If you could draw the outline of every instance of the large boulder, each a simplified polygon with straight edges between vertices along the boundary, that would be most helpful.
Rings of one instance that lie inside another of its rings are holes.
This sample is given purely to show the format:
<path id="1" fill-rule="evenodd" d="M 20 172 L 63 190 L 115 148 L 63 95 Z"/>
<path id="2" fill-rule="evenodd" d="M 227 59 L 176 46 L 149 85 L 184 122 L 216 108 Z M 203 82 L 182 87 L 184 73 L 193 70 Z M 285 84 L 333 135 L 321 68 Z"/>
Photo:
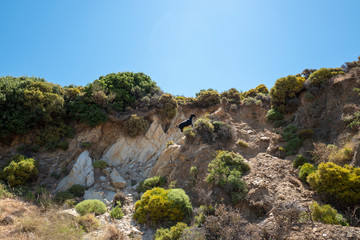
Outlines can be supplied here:
<path id="1" fill-rule="evenodd" d="M 119 188 L 124 188 L 126 186 L 126 182 L 124 178 L 118 173 L 118 171 L 114 168 L 111 173 L 110 176 L 111 182 L 114 187 Z"/>
<path id="2" fill-rule="evenodd" d="M 76 184 L 89 187 L 90 186 L 94 184 L 94 168 L 92 164 L 92 160 L 90 156 L 88 151 L 84 151 L 84 152 L 80 154 L 76 161 L 69 175 L 62 179 L 58 185 L 56 189 L 56 192 L 61 191 L 65 191 L 71 187 L 72 185 Z"/>

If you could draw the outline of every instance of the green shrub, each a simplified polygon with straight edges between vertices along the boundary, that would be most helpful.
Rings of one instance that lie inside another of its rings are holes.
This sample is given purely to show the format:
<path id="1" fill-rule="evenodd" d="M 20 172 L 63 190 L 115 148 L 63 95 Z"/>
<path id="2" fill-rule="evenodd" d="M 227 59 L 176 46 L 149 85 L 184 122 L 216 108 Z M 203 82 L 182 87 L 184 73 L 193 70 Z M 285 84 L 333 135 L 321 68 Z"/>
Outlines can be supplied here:
<path id="1" fill-rule="evenodd" d="M 135 103 L 135 101 L 141 99 L 149 94 L 151 96 L 159 92 L 159 89 L 154 81 L 152 81 L 150 77 L 142 73 L 122 72 L 123 73 L 118 73 L 112 73 L 105 76 L 100 77 L 91 84 L 86 87 L 85 91 L 89 93 L 94 91 L 94 89 L 99 88 L 108 96 L 113 95 L 111 102 L 109 104 L 114 110 L 121 111 Z"/>
<path id="2" fill-rule="evenodd" d="M 214 127 L 209 118 L 203 117 L 205 118 L 200 118 L 195 121 L 194 125 L 194 129 L 196 133 L 196 134 L 200 135 L 201 139 L 205 142 L 212 142 L 214 137 L 213 132 L 214 134 Z"/>
<path id="3" fill-rule="evenodd" d="M 8 163 L 0 172 L 1 179 L 5 180 L 11 187 L 19 185 L 22 185 L 35 179 L 38 175 L 38 168 L 37 170 L 38 163 L 37 161 L 31 158 L 26 158 L 25 156 L 21 155 L 17 155 L 10 159 L 9 165 Z"/>
<path id="4" fill-rule="evenodd" d="M 85 186 L 77 185 L 79 184 L 75 184 L 71 186 L 68 190 L 70 193 L 77 197 L 82 197 L 84 195 L 87 188 Z"/>
<path id="5" fill-rule="evenodd" d="M 277 110 L 277 111 L 281 113 L 285 113 L 285 109 L 286 103 L 289 99 L 295 98 L 298 92 L 299 93 L 303 88 L 303 84 L 305 80 L 305 78 L 301 77 L 297 77 L 289 75 L 289 76 L 278 79 L 275 83 L 274 87 L 270 89 L 271 104 L 272 108 Z"/>
<path id="6" fill-rule="evenodd" d="M 148 178 L 140 183 L 137 190 L 139 192 L 144 192 L 151 189 L 155 187 L 162 187 L 166 185 L 166 178 L 162 176 L 154 176 L 156 177 Z"/>
<path id="7" fill-rule="evenodd" d="M 282 120 L 284 116 L 283 115 L 282 113 L 273 108 L 271 109 L 267 112 L 266 119 L 267 121 L 271 121 Z"/>
<path id="8" fill-rule="evenodd" d="M 174 221 L 180 221 L 187 217 L 191 214 L 192 210 L 191 204 L 189 198 L 186 194 L 182 189 L 174 189 L 166 190 L 162 188 L 154 188 L 147 191 L 142 195 L 141 200 L 136 202 L 135 207 L 134 219 L 143 224 L 143 223 L 150 222 L 156 224 L 161 222 Z"/>
<path id="9" fill-rule="evenodd" d="M 231 103 L 235 104 L 240 103 L 241 99 L 241 94 L 237 89 L 233 88 L 232 88 L 227 91 L 223 91 L 225 92 L 221 93 L 221 98 L 225 98 L 227 99 L 229 103 Z"/>
<path id="10" fill-rule="evenodd" d="M 183 129 L 183 132 L 186 137 L 186 139 L 191 139 L 192 141 L 195 137 L 195 133 L 194 129 L 190 126 L 186 127 Z"/>
<path id="11" fill-rule="evenodd" d="M 62 204 L 63 203 L 67 200 L 70 200 L 76 197 L 71 193 L 69 191 L 65 191 L 63 192 L 59 192 L 55 195 L 54 199 L 58 204 Z"/>
<path id="12" fill-rule="evenodd" d="M 333 224 L 345 226 L 349 226 L 349 225 L 346 220 L 342 215 L 338 213 L 336 209 L 333 208 L 329 205 L 324 205 L 320 206 L 317 202 L 313 202 L 310 206 L 312 217 L 314 221 L 321 222 L 327 224 Z"/>
<path id="13" fill-rule="evenodd" d="M 103 160 L 97 160 L 93 162 L 93 167 L 96 168 L 100 169 L 101 170 L 106 168 L 107 166 L 107 162 L 106 162 Z"/>
<path id="14" fill-rule="evenodd" d="M 221 99 L 220 95 L 217 91 L 212 89 L 207 89 L 209 90 L 201 90 L 198 94 L 197 92 L 195 102 L 198 107 L 208 107 L 220 103 L 220 99 Z"/>
<path id="15" fill-rule="evenodd" d="M 100 215 L 106 212 L 106 206 L 102 201 L 98 200 L 91 199 L 89 200 L 85 200 L 79 203 L 75 206 L 75 210 L 81 215 L 84 215 L 88 213 L 95 213 L 95 215 Z"/>
<path id="16" fill-rule="evenodd" d="M 61 122 L 52 123 L 47 125 L 43 128 L 38 130 L 38 131 L 36 135 L 36 144 L 41 145 L 39 146 L 44 146 L 48 149 L 55 149 L 59 148 L 65 150 L 68 148 L 68 142 L 63 138 L 73 137 L 74 133 L 74 129 L 70 126 L 65 124 L 65 122 Z"/>
<path id="17" fill-rule="evenodd" d="M 300 179 L 305 182 L 307 181 L 307 177 L 312 173 L 316 172 L 316 167 L 309 163 L 304 163 L 300 169 L 299 176 Z"/>
<path id="18" fill-rule="evenodd" d="M 268 89 L 264 84 L 260 84 L 260 85 L 255 88 L 256 89 L 251 89 L 248 91 L 243 93 L 242 96 L 243 98 L 247 98 L 252 97 L 250 98 L 255 98 L 259 93 L 267 95 L 269 93 Z"/>
<path id="19" fill-rule="evenodd" d="M 250 167 L 245 161 L 241 155 L 226 151 L 218 151 L 215 157 L 209 164 L 207 169 L 208 173 L 206 180 L 209 183 L 221 186 L 222 187 L 227 187 L 231 193 L 233 201 L 237 202 L 243 199 L 246 195 L 248 191 L 245 182 L 239 178 L 246 172 L 250 170 Z"/>
<path id="20" fill-rule="evenodd" d="M 309 128 L 307 129 L 301 129 L 298 131 L 298 135 L 303 139 L 304 139 L 304 140 L 312 137 L 314 133 L 315 132 L 311 129 Z"/>
<path id="21" fill-rule="evenodd" d="M 178 106 L 177 101 L 171 94 L 167 93 L 168 94 L 163 94 L 159 99 L 159 101 L 161 105 L 160 111 L 160 115 L 163 119 L 167 119 L 169 120 L 173 119 L 176 115 L 177 114 Z"/>
<path id="22" fill-rule="evenodd" d="M 74 101 L 66 101 L 65 106 L 68 114 L 71 118 L 86 124 L 92 127 L 96 126 L 108 120 L 108 116 L 104 109 L 93 103 L 85 102 L 85 100 L 81 99 L 77 99 Z"/>
<path id="23" fill-rule="evenodd" d="M 122 218 L 124 215 L 124 214 L 121 208 L 121 202 L 118 202 L 116 207 L 112 208 L 112 210 L 110 212 L 110 217 L 113 219 L 118 219 L 118 220 Z"/>
<path id="24" fill-rule="evenodd" d="M 248 147 L 248 143 L 240 139 L 235 143 L 239 146 L 239 147 L 246 148 Z"/>
<path id="25" fill-rule="evenodd" d="M 309 82 L 311 86 L 319 87 L 329 79 L 333 77 L 334 76 L 341 74 L 345 74 L 344 73 L 341 68 L 322 68 L 312 73 L 309 77 Z"/>
<path id="26" fill-rule="evenodd" d="M 232 129 L 230 125 L 221 121 L 213 121 L 212 123 L 214 127 L 214 133 L 216 134 L 216 138 L 220 140 L 221 141 L 225 142 L 230 141 L 233 137 Z"/>
<path id="27" fill-rule="evenodd" d="M 155 240 L 176 240 L 180 239 L 181 236 L 183 231 L 187 228 L 188 228 L 187 224 L 186 224 L 182 222 L 178 222 L 177 224 L 169 229 L 165 229 L 161 228 L 156 231 L 155 236 Z"/>
<path id="28" fill-rule="evenodd" d="M 4 184 L 0 182 L 0 199 L 9 198 L 13 198 L 14 196 L 8 189 L 5 184 Z"/>
<path id="29" fill-rule="evenodd" d="M 192 166 L 190 169 L 190 174 L 192 177 L 196 177 L 198 173 L 198 168 L 196 166 Z"/>
<path id="30" fill-rule="evenodd" d="M 317 191 L 317 192 L 326 194 L 329 198 L 334 198 L 345 204 L 353 205 L 358 203 L 360 199 L 360 168 L 354 167 L 347 165 L 343 167 L 337 165 L 331 162 L 326 163 L 320 163 L 316 172 L 314 172 L 307 177 L 307 180 L 311 187 Z"/>
<path id="31" fill-rule="evenodd" d="M 131 115 L 130 119 L 128 119 L 125 125 L 125 130 L 128 136 L 132 137 L 136 137 L 136 136 L 141 134 L 142 133 L 146 130 L 148 126 L 148 122 L 144 119 L 143 118 L 136 115 L 137 114 L 132 114 L 134 115 Z"/>
<path id="32" fill-rule="evenodd" d="M 284 146 L 285 151 L 288 155 L 292 155 L 296 153 L 302 145 L 303 141 L 302 140 L 299 136 L 297 132 L 298 132 L 298 129 L 296 125 L 294 124 L 289 124 L 289 125 L 285 127 L 282 133 L 283 140 L 284 139 L 287 143 L 285 147 Z"/>
<path id="33" fill-rule="evenodd" d="M 90 142 L 82 142 L 81 145 L 82 148 L 89 149 L 91 147 L 92 143 Z"/>
<path id="34" fill-rule="evenodd" d="M 300 154 L 296 155 L 296 156 L 293 162 L 293 166 L 294 168 L 298 168 L 302 166 L 309 161 L 308 160 L 308 159 L 301 154 Z"/>

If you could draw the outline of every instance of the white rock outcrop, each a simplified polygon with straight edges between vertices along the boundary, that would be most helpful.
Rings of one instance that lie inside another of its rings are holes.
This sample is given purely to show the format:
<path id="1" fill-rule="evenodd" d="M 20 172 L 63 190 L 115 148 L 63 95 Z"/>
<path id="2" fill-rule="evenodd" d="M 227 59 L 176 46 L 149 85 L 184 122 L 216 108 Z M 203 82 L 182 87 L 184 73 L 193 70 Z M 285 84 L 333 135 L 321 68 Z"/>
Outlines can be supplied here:
<path id="1" fill-rule="evenodd" d="M 143 170 L 142 172 L 143 176 L 147 176 L 149 173 L 151 168 L 154 164 L 163 150 L 165 149 L 167 141 L 178 141 L 183 135 L 175 125 L 179 121 L 177 118 L 181 117 L 184 118 L 183 115 L 178 115 L 173 121 L 165 135 L 165 133 L 161 124 L 157 118 L 155 117 L 146 134 L 133 138 L 127 136 L 121 135 L 115 143 L 107 149 L 101 159 L 107 162 L 111 166 L 121 166 L 121 170 L 128 169 L 132 169 L 136 165 L 141 165 Z"/>
<path id="2" fill-rule="evenodd" d="M 114 187 L 119 188 L 124 188 L 126 185 L 126 181 L 118 172 L 115 168 L 114 168 L 111 173 L 110 176 L 111 182 Z"/>
<path id="3" fill-rule="evenodd" d="M 94 168 L 92 164 L 92 160 L 90 156 L 88 151 L 84 151 L 84 152 L 80 154 L 75 163 L 69 175 L 62 179 L 59 183 L 56 189 L 56 192 L 61 191 L 65 191 L 71 187 L 72 185 L 77 184 L 88 187 L 94 184 Z"/>

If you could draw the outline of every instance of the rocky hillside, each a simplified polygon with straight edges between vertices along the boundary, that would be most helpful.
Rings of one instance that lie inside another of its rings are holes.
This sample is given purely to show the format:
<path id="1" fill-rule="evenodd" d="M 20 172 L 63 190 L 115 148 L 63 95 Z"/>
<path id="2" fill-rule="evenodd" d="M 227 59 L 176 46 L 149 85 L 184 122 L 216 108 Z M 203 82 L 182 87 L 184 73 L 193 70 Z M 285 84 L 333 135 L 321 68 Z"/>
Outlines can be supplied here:
<path id="1" fill-rule="evenodd" d="M 183 239 L 360 239 L 360 211 L 357 211 L 360 197 L 359 172 L 360 158 L 359 124 L 360 96 L 356 89 L 360 88 L 360 70 L 356 66 L 344 72 L 332 69 L 324 74 L 319 70 L 279 79 L 268 94 L 262 86 L 240 94 L 235 88 L 221 94 L 213 90 L 201 91 L 196 99 L 166 96 L 158 98 L 158 104 L 136 107 L 144 98 L 127 110 L 120 112 L 109 111 L 106 121 L 101 121 L 94 126 L 80 121 L 68 123 L 74 126 L 74 136 L 62 137 L 69 143 L 66 148 L 49 149 L 40 144 L 38 148 L 41 126 L 37 125 L 35 131 L 30 130 L 23 134 L 6 134 L 0 145 L 0 166 L 4 169 L 14 155 L 19 154 L 38 160 L 38 176 L 25 184 L 26 191 L 11 183 L 2 172 L 3 185 L 10 185 L 14 190 L 5 195 L 0 188 L 0 239 L 32 239 L 34 235 L 46 240 L 44 229 L 26 228 L 25 220 L 31 216 L 46 222 L 50 217 L 42 212 L 54 211 L 72 221 L 79 218 L 78 214 L 67 200 L 71 199 L 76 203 L 89 199 L 98 199 L 106 204 L 108 211 L 96 217 L 100 222 L 101 226 L 68 238 L 75 239 L 80 236 L 84 239 L 155 239 L 161 239 L 155 229 L 176 225 L 174 221 L 142 224 L 134 218 L 136 201 L 140 200 L 145 190 L 143 180 L 160 176 L 167 180 L 160 186 L 167 189 L 182 188 L 189 197 L 194 210 L 189 218 L 183 220 L 190 228 L 181 235 Z M 342 189 L 334 189 L 331 195 L 324 189 L 321 174 L 327 171 L 328 163 L 335 164 L 332 179 L 337 177 L 335 170 L 342 173 L 342 179 L 354 171 L 356 178 L 348 189 L 345 182 Z M 65 196 L 74 185 L 87 187 L 79 196 L 66 197 L 49 210 L 37 190 L 39 185 L 51 196 Z M 224 163 L 214 161 L 230 155 L 250 167 L 237 175 L 233 167 L 238 163 L 231 162 L 227 170 L 218 175 Z M 196 115 L 194 127 L 185 129 L 182 133 L 177 126 L 192 114 Z M 120 220 L 110 217 L 110 210 L 114 208 L 120 198 L 124 215 Z M 316 201 L 321 206 L 329 203 L 332 208 L 323 216 L 315 205 Z M 328 221 L 331 210 L 336 216 L 336 221 Z M 349 194 L 354 202 L 342 197 L 344 193 Z M 131 130 L 143 125 L 135 135 Z M 13 196 L 18 191 L 18 197 Z"/>

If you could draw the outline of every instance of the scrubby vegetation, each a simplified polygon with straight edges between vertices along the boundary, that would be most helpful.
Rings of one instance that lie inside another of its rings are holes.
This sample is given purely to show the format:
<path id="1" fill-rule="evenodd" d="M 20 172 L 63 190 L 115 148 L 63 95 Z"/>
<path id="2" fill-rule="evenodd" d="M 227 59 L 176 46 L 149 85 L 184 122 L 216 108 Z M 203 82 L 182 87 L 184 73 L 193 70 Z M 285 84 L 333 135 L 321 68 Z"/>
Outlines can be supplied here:
<path id="1" fill-rule="evenodd" d="M 311 187 L 320 193 L 326 194 L 329 199 L 333 199 L 341 202 L 341 203 L 353 205 L 358 203 L 360 199 L 360 168 L 354 167 L 347 165 L 342 167 L 330 162 L 326 163 L 320 163 L 316 171 L 308 175 L 307 180 Z"/>
<path id="2" fill-rule="evenodd" d="M 166 184 L 166 178 L 162 176 L 154 176 L 156 177 L 148 178 L 145 180 L 140 182 L 137 188 L 138 193 L 145 192 L 155 187 L 164 187 Z"/>
<path id="3" fill-rule="evenodd" d="M 100 169 L 105 169 L 107 167 L 107 163 L 103 160 L 97 160 L 93 162 L 93 167 L 102 170 Z"/>
<path id="4" fill-rule="evenodd" d="M 161 228 L 157 230 L 155 236 L 155 240 L 175 240 L 180 239 L 181 236 L 183 231 L 187 228 L 188 228 L 187 224 L 182 222 L 178 222 L 176 225 L 170 228 L 165 229 Z"/>
<path id="5" fill-rule="evenodd" d="M 241 102 L 242 96 L 241 94 L 237 89 L 233 88 L 232 88 L 227 91 L 225 91 L 222 93 L 221 94 L 221 98 L 225 98 L 229 103 L 237 104 Z"/>
<path id="6" fill-rule="evenodd" d="M 167 93 L 160 96 L 159 101 L 161 105 L 161 107 L 159 111 L 162 118 L 165 119 L 171 120 L 172 119 L 176 116 L 178 108 L 177 100 L 170 94 Z"/>
<path id="7" fill-rule="evenodd" d="M 296 125 L 294 124 L 289 124 L 289 125 L 285 127 L 282 133 L 283 140 L 284 139 L 287 143 L 285 147 L 284 146 L 285 151 L 288 155 L 292 155 L 298 152 L 298 150 L 302 145 L 303 141 L 300 137 L 298 133 L 298 129 Z"/>
<path id="8" fill-rule="evenodd" d="M 329 204 L 320 206 L 317 202 L 313 202 L 310 206 L 310 208 L 313 220 L 327 224 L 333 224 L 347 226 L 349 225 L 346 220 L 342 215 L 338 213 L 336 209 L 332 208 Z"/>
<path id="9" fill-rule="evenodd" d="M 124 215 L 124 214 L 121 208 L 121 202 L 118 201 L 116 206 L 111 209 L 110 213 L 110 217 L 113 219 L 118 219 L 118 220 L 122 218 Z"/>
<path id="10" fill-rule="evenodd" d="M 38 162 L 32 158 L 26 158 L 25 156 L 21 155 L 17 155 L 12 158 L 11 159 L 7 165 L 0 171 L 0 177 L 4 180 L 11 186 L 23 185 L 33 180 L 37 177 L 38 173 L 38 168 L 37 170 Z"/>
<path id="11" fill-rule="evenodd" d="M 344 74 L 343 70 L 340 68 L 322 68 L 314 72 L 309 76 L 308 80 L 311 86 L 317 87 L 321 87 L 324 83 L 332 77 L 340 74 Z"/>
<path id="12" fill-rule="evenodd" d="M 132 115 L 131 115 L 130 119 L 128 119 L 125 125 L 125 130 L 128 136 L 133 137 L 135 137 L 142 133 L 144 133 L 148 126 L 148 122 L 143 118 L 135 114 L 134 114 Z"/>
<path id="13" fill-rule="evenodd" d="M 103 202 L 99 200 L 89 199 L 90 200 L 85 200 L 79 203 L 75 206 L 76 211 L 81 215 L 84 215 L 89 213 L 93 213 L 96 215 L 100 215 L 106 212 L 106 206 Z"/>
<path id="14" fill-rule="evenodd" d="M 198 93 L 196 94 L 195 105 L 199 107 L 208 107 L 220 103 L 221 97 L 219 93 L 216 90 L 210 89 L 206 90 L 202 90 Z"/>
<path id="15" fill-rule="evenodd" d="M 246 183 L 240 177 L 250 169 L 250 168 L 241 155 L 232 152 L 222 151 L 218 151 L 214 159 L 209 163 L 208 168 L 208 174 L 206 178 L 206 182 L 213 184 L 218 185 L 230 191 L 231 195 L 232 201 L 236 203 L 244 199 L 248 191 Z"/>
<path id="16" fill-rule="evenodd" d="M 307 178 L 311 173 L 316 172 L 316 167 L 309 163 L 304 163 L 301 167 L 300 169 L 299 176 L 300 179 L 305 182 L 307 181 Z"/>
<path id="17" fill-rule="evenodd" d="M 297 96 L 297 95 L 303 88 L 303 84 L 306 78 L 293 76 L 289 75 L 291 76 L 281 78 L 276 81 L 274 86 L 272 87 L 270 91 L 271 103 L 272 108 L 276 110 L 281 113 L 286 113 L 286 104 L 288 100 L 293 99 Z"/>
<path id="18" fill-rule="evenodd" d="M 298 156 L 297 154 L 293 162 L 293 167 L 296 168 L 302 167 L 304 164 L 308 162 L 308 159 L 302 155 L 300 153 Z"/>
<path id="19" fill-rule="evenodd" d="M 192 212 L 192 208 L 189 197 L 186 194 L 184 190 L 180 189 L 174 189 L 166 190 L 162 188 L 154 188 L 147 191 L 142 195 L 141 200 L 136 202 L 135 207 L 134 219 L 141 223 L 151 223 L 155 224 L 166 221 L 174 221 L 176 222 L 181 221 L 185 218 L 190 216 Z"/>

